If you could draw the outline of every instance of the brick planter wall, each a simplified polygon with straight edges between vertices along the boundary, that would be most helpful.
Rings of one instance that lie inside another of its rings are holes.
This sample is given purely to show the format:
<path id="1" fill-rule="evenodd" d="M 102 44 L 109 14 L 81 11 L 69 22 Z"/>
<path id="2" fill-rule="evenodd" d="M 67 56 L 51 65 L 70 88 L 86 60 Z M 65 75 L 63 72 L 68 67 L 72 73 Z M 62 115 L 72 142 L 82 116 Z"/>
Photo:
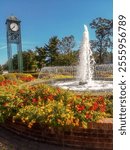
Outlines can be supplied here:
<path id="1" fill-rule="evenodd" d="M 87 129 L 79 128 L 75 128 L 70 130 L 68 129 L 56 128 L 54 128 L 42 127 L 37 124 L 33 127 L 30 129 L 26 127 L 27 126 L 19 122 L 13 123 L 11 121 L 7 121 L 3 124 L 1 124 L 1 126 L 21 136 L 32 139 L 37 141 L 64 146 L 71 147 L 72 149 L 91 150 L 112 150 L 113 148 L 113 128 L 112 119 L 105 119 L 95 123 L 89 123 L 88 127 Z"/>

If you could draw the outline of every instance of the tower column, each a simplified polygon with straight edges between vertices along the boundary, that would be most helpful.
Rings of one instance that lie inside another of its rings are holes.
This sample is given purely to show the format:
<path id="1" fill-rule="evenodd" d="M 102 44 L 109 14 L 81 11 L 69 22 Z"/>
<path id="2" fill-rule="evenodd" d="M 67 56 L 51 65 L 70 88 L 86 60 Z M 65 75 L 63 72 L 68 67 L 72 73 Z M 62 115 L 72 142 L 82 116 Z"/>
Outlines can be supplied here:
<path id="1" fill-rule="evenodd" d="M 14 16 L 10 16 L 6 21 L 7 31 L 7 46 L 8 62 L 8 70 L 9 72 L 13 72 L 14 71 L 13 69 L 12 54 L 12 48 L 11 44 L 16 44 L 17 46 L 18 62 L 18 70 L 19 72 L 23 72 L 23 65 L 22 50 L 21 35 L 21 29 L 20 25 L 21 21 L 19 20 Z"/>
<path id="2" fill-rule="evenodd" d="M 13 66 L 12 55 L 12 51 L 11 44 L 9 43 L 7 43 L 7 50 L 8 60 L 7 64 L 8 62 L 8 70 L 9 72 L 13 72 Z"/>
<path id="3" fill-rule="evenodd" d="M 20 42 L 19 44 L 17 44 L 18 58 L 18 68 L 19 72 L 23 72 L 23 64 L 22 51 L 22 46 Z"/>

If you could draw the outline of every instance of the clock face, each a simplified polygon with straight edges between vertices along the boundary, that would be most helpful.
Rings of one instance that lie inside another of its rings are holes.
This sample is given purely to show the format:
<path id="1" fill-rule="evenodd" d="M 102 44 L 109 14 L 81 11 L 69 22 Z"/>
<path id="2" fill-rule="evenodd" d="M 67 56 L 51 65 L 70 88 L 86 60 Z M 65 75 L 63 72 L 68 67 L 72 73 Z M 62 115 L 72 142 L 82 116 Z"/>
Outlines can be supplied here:
<path id="1" fill-rule="evenodd" d="M 11 23 L 10 25 L 10 29 L 13 31 L 18 31 L 19 28 L 17 24 L 15 23 Z"/>

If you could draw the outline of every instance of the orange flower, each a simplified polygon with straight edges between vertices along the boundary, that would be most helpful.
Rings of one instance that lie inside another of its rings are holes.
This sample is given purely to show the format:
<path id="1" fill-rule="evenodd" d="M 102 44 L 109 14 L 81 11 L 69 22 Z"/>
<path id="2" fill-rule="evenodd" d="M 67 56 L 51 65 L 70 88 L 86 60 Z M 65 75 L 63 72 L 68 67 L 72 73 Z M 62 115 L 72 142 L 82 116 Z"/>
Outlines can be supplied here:
<path id="1" fill-rule="evenodd" d="M 52 95 L 50 95 L 49 94 L 48 99 L 53 100 L 54 96 Z"/>
<path id="2" fill-rule="evenodd" d="M 86 119 L 91 119 L 92 117 L 92 115 L 88 113 L 86 113 Z"/>
<path id="3" fill-rule="evenodd" d="M 77 98 L 82 98 L 82 96 L 80 95 L 76 95 Z"/>
<path id="4" fill-rule="evenodd" d="M 61 91 L 60 88 L 57 88 L 58 93 L 62 92 Z"/>

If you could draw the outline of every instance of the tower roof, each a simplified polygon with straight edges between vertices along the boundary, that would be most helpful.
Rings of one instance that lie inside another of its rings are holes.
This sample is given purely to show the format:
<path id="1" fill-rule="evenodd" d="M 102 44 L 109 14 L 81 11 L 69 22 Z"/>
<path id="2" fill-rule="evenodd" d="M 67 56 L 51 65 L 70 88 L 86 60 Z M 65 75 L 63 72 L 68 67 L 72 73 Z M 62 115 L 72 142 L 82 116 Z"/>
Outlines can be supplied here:
<path id="1" fill-rule="evenodd" d="M 9 16 L 6 21 L 8 20 L 9 21 L 16 21 L 20 22 L 19 18 L 18 20 L 17 17 L 13 16 Z"/>

